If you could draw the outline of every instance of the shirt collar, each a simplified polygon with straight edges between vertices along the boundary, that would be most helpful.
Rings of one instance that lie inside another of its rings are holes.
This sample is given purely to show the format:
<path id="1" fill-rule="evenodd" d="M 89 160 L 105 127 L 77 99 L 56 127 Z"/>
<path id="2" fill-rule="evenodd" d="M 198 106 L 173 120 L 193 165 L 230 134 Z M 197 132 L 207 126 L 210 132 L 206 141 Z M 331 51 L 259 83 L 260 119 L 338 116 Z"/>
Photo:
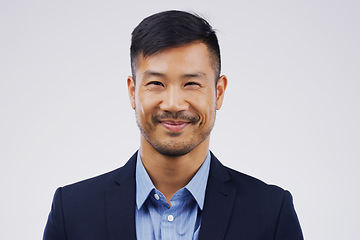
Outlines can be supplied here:
<path id="1" fill-rule="evenodd" d="M 200 168 L 188 184 L 184 187 L 189 191 L 196 201 L 201 210 L 203 209 L 206 187 L 209 174 L 210 167 L 210 163 L 211 157 L 209 151 L 203 163 Z M 137 208 L 140 209 L 148 197 L 150 193 L 155 187 L 152 182 L 141 160 L 140 151 L 138 151 L 136 167 L 136 200 Z"/>
<path id="2" fill-rule="evenodd" d="M 138 151 L 136 167 L 136 200 L 137 208 L 140 209 L 144 203 L 150 193 L 155 187 L 152 182 L 144 166 L 143 165 L 140 154 L 140 151 Z"/>
<path id="3" fill-rule="evenodd" d="M 205 195 L 205 194 L 210 167 L 210 162 L 211 156 L 210 158 L 210 153 L 209 151 L 203 163 L 200 168 L 191 180 L 185 187 L 192 195 L 196 201 L 202 211 L 204 203 Z"/>

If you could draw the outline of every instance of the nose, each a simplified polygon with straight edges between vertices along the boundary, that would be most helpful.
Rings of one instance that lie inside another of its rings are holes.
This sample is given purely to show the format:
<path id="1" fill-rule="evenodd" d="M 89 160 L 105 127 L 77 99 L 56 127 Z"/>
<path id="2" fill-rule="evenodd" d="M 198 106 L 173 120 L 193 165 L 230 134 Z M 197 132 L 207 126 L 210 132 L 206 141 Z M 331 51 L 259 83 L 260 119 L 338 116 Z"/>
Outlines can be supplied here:
<path id="1" fill-rule="evenodd" d="M 175 112 L 183 111 L 188 110 L 189 106 L 188 102 L 185 99 L 185 95 L 181 90 L 176 88 L 177 87 L 168 87 L 164 93 L 163 98 L 160 104 L 160 109 L 164 111 Z"/>

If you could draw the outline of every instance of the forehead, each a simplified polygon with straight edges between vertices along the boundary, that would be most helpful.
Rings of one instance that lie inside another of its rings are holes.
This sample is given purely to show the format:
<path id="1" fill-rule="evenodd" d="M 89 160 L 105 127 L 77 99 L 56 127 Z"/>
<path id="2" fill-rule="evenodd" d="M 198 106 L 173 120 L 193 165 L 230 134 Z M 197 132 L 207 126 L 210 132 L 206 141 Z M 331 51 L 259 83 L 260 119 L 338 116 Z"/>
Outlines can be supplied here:
<path id="1" fill-rule="evenodd" d="M 205 44 L 200 42 L 193 43 L 177 47 L 166 49 L 146 57 L 140 56 L 138 57 L 137 62 L 136 74 L 139 78 L 144 72 L 149 71 L 157 72 L 167 74 L 181 74 L 195 72 L 202 72 L 208 74 L 214 74 L 214 70 L 211 58 L 210 52 Z"/>

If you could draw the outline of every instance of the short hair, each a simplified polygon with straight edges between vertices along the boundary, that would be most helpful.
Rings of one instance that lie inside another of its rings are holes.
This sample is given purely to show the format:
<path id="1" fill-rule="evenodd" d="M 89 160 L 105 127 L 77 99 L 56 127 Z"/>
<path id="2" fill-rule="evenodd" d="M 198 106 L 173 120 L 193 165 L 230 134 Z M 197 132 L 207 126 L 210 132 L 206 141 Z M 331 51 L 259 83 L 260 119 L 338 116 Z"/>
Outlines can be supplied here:
<path id="1" fill-rule="evenodd" d="M 131 65 L 132 74 L 135 81 L 136 63 L 141 53 L 143 57 L 146 57 L 163 50 L 188 44 L 198 41 L 204 43 L 207 47 L 209 51 L 211 60 L 215 72 L 216 82 L 220 74 L 221 66 L 220 49 L 215 31 L 206 20 L 194 14 L 182 11 L 172 10 L 168 11 L 160 12 L 146 18 L 133 30 L 132 35 L 130 51 Z"/>

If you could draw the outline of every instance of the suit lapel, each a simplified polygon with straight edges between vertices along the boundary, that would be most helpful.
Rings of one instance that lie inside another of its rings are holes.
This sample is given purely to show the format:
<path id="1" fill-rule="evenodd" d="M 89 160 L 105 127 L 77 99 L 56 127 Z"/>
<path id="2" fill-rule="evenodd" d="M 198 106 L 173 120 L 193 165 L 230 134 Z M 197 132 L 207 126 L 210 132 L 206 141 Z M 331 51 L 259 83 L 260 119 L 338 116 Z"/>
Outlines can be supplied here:
<path id="1" fill-rule="evenodd" d="M 226 183 L 230 178 L 230 177 L 226 169 L 216 158 L 212 153 L 211 165 L 208 182 L 206 191 L 204 207 L 202 214 L 202 221 L 199 234 L 199 240 L 205 240 L 209 239 L 214 240 L 220 240 L 224 239 L 227 228 L 231 215 L 235 198 L 236 192 L 235 188 Z"/>
<path id="2" fill-rule="evenodd" d="M 117 175 L 116 181 L 118 185 L 110 189 L 106 193 L 106 206 L 107 222 L 109 237 L 109 239 L 113 240 L 126 239 L 136 239 L 135 211 L 135 197 L 136 193 L 135 174 L 135 169 L 137 152 L 132 157 L 124 167 L 122 167 Z"/>
<path id="3" fill-rule="evenodd" d="M 211 152 L 211 163 L 209 177 L 206 190 L 204 208 L 202 214 L 202 221 L 199 236 L 199 240 L 223 240 L 225 235 L 232 211 L 236 193 L 236 189 L 227 183 L 230 177 L 225 167 L 215 157 Z M 117 185 L 106 192 L 106 205 L 107 223 L 110 240 L 129 239 L 136 239 L 135 209 L 136 199 L 136 191 L 135 174 L 137 151 L 127 163 L 119 171 L 116 179 Z"/>

